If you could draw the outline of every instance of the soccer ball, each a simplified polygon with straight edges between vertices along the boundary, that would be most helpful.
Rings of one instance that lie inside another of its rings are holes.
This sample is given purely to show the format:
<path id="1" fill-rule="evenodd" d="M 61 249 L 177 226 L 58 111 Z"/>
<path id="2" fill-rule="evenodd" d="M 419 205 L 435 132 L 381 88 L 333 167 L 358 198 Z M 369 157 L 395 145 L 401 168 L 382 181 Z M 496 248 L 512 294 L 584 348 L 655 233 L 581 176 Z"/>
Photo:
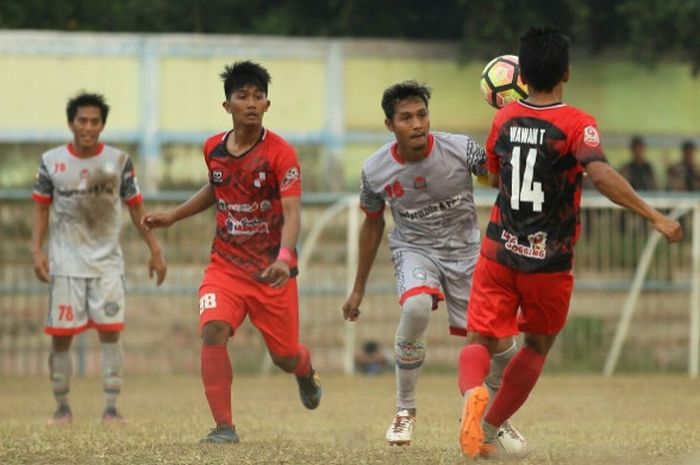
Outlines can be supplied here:
<path id="1" fill-rule="evenodd" d="M 483 70 L 480 82 L 481 91 L 486 101 L 492 106 L 496 108 L 501 108 L 509 103 L 528 97 L 527 88 L 520 78 L 520 68 L 518 62 L 518 57 L 514 55 L 504 55 L 495 58 L 489 62 Z"/>

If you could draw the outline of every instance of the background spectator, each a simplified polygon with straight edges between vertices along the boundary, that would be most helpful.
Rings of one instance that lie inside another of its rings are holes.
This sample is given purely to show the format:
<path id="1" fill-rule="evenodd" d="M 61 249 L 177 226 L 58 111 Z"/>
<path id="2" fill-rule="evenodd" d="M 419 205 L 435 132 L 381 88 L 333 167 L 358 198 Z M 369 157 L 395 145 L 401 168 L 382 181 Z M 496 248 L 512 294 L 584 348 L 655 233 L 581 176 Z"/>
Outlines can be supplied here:
<path id="1" fill-rule="evenodd" d="M 628 181 L 635 190 L 640 191 L 652 191 L 657 189 L 657 185 L 653 169 L 650 163 L 645 159 L 646 145 L 644 139 L 638 135 L 634 135 L 630 141 L 630 151 L 631 159 L 619 169 L 620 174 Z"/>
<path id="2" fill-rule="evenodd" d="M 700 190 L 700 170 L 696 165 L 694 159 L 696 146 L 694 142 L 690 140 L 685 140 L 681 146 L 681 162 L 670 166 L 667 171 L 668 183 L 668 190 L 673 191 L 696 191 Z"/>

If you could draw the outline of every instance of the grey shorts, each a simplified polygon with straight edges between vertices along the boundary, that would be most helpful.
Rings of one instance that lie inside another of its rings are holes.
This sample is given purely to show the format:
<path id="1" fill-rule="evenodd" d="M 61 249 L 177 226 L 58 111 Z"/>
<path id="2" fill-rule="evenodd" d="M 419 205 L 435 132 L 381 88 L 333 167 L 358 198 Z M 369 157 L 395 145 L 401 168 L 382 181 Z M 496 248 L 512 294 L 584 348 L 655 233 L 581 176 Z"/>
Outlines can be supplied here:
<path id="1" fill-rule="evenodd" d="M 50 288 L 49 308 L 44 332 L 51 335 L 70 335 L 77 334 L 89 328 L 93 327 L 101 331 L 120 331 L 124 328 L 125 305 L 124 280 L 122 275 L 104 276 L 100 278 L 81 278 L 62 276 L 52 276 Z"/>
<path id="2" fill-rule="evenodd" d="M 475 243 L 473 248 L 468 251 L 468 255 L 465 259 L 450 260 L 438 258 L 414 249 L 400 248 L 393 251 L 392 255 L 399 303 L 402 304 L 407 298 L 417 294 L 426 293 L 434 296 L 435 310 L 438 301 L 444 300 L 447 306 L 448 318 L 450 333 L 456 335 L 466 335 L 466 311 L 470 293 L 473 275 L 481 244 Z"/>

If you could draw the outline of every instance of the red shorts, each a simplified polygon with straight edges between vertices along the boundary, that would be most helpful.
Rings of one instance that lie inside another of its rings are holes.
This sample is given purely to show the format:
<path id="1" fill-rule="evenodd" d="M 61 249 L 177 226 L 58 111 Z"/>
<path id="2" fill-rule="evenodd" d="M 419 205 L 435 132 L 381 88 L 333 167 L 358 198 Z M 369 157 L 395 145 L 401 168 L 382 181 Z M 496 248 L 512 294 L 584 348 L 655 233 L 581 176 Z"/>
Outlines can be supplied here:
<path id="1" fill-rule="evenodd" d="M 296 279 L 290 279 L 282 289 L 275 289 L 267 283 L 259 282 L 239 273 L 229 264 L 215 255 L 207 268 L 199 290 L 200 304 L 200 332 L 209 321 L 223 321 L 230 325 L 234 333 L 248 314 L 252 323 L 262 334 L 268 349 L 274 354 L 285 357 L 297 355 L 299 349 L 298 296 Z"/>
<path id="2" fill-rule="evenodd" d="M 573 286 L 573 276 L 571 272 L 528 273 L 515 270 L 480 255 L 475 269 L 467 313 L 467 329 L 487 337 L 503 338 L 516 335 L 520 332 L 536 334 L 556 335 L 563 329 L 568 312 Z"/>

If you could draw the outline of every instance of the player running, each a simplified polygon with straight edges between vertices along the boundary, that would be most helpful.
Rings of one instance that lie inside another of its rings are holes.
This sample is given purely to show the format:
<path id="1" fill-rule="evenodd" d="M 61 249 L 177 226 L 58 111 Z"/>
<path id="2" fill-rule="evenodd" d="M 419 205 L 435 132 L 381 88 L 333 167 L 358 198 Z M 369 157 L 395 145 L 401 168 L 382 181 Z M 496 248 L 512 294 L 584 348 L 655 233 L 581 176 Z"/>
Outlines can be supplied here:
<path id="1" fill-rule="evenodd" d="M 102 422 L 125 421 L 115 407 L 122 383 L 122 351 L 118 338 L 124 326 L 125 303 L 124 292 L 124 265 L 119 240 L 122 218 L 122 202 L 126 203 L 132 220 L 150 249 L 149 275 L 157 274 L 157 285 L 162 284 L 166 274 L 166 266 L 157 240 L 153 234 L 143 229 L 140 222 L 144 209 L 132 162 L 127 154 L 116 148 L 100 143 L 99 137 L 106 124 L 109 108 L 101 94 L 82 93 L 69 100 L 67 110 L 68 125 L 74 136 L 72 143 L 52 149 L 42 155 L 32 196 L 35 202 L 32 247 L 35 274 L 39 280 L 50 283 L 49 309 L 44 331 L 52 337 L 52 347 L 49 362 L 51 385 L 58 406 L 49 424 L 67 424 L 73 420 L 68 396 L 73 368 L 69 350 L 73 337 L 89 328 L 97 328 L 101 345 L 103 384 L 105 404 Z M 49 260 L 43 250 L 43 242 L 50 225 Z"/>
<path id="2" fill-rule="evenodd" d="M 263 117 L 269 108 L 268 89 L 270 78 L 266 68 L 245 60 L 226 67 L 222 75 L 226 99 L 222 106 L 232 117 L 233 129 L 213 136 L 204 143 L 204 156 L 210 181 L 188 200 L 170 212 L 145 215 L 143 222 L 147 228 L 165 227 L 216 205 L 216 234 L 213 241 L 211 258 L 199 290 L 200 327 L 202 336 L 201 373 L 205 393 L 216 427 L 200 442 L 209 443 L 236 443 L 240 440 L 233 424 L 231 402 L 232 368 L 227 350 L 228 341 L 247 315 L 262 334 L 273 361 L 281 369 L 296 376 L 302 402 L 308 410 L 318 407 L 321 397 L 320 382 L 312 366 L 309 350 L 299 342 L 296 244 L 300 229 L 300 206 L 301 184 L 300 167 L 294 150 L 285 140 L 262 126 Z"/>
<path id="3" fill-rule="evenodd" d="M 416 389 L 420 370 L 426 355 L 425 332 L 432 312 L 443 299 L 447 305 L 450 334 L 466 336 L 465 308 L 469 299 L 471 279 L 479 249 L 480 235 L 473 198 L 472 176 L 485 174 L 485 153 L 483 148 L 468 136 L 430 131 L 428 101 L 431 95 L 430 89 L 413 81 L 405 81 L 385 89 L 382 100 L 386 127 L 394 134 L 396 141 L 383 146 L 364 163 L 362 172 L 360 202 L 366 216 L 361 228 L 359 246 L 359 263 L 352 292 L 343 307 L 344 318 L 352 322 L 358 319 L 368 277 L 384 232 L 384 204 L 389 203 L 396 228 L 389 236 L 401 313 L 394 346 L 396 365 L 396 413 L 386 434 L 386 439 L 390 445 L 407 445 L 411 443 L 416 415 Z M 516 350 L 514 338 L 509 335 L 499 342 L 487 385 L 494 393 L 498 388 L 502 371 Z M 522 439 L 510 425 L 504 425 L 510 434 Z"/>
<path id="4" fill-rule="evenodd" d="M 565 323 L 573 286 L 572 266 L 574 246 L 580 232 L 579 215 L 582 176 L 585 171 L 597 189 L 612 201 L 644 217 L 671 243 L 683 238 L 679 223 L 661 214 L 642 200 L 623 177 L 608 165 L 602 148 L 596 119 L 578 109 L 562 103 L 563 87 L 569 78 L 568 39 L 556 30 L 548 28 L 532 28 L 520 38 L 519 62 L 523 81 L 528 85 L 529 98 L 504 107 L 496 114 L 487 142 L 487 164 L 491 186 L 499 189 L 476 268 L 468 311 L 468 345 L 461 351 L 459 363 L 459 387 L 465 399 L 460 430 L 460 443 L 463 454 L 472 457 L 497 455 L 496 436 L 498 430 L 524 403 L 540 375 L 548 352 Z M 482 386 L 502 339 L 515 335 L 524 332 L 524 346 L 512 359 L 504 373 L 501 387 L 487 412 L 485 407 L 493 394 Z"/>

